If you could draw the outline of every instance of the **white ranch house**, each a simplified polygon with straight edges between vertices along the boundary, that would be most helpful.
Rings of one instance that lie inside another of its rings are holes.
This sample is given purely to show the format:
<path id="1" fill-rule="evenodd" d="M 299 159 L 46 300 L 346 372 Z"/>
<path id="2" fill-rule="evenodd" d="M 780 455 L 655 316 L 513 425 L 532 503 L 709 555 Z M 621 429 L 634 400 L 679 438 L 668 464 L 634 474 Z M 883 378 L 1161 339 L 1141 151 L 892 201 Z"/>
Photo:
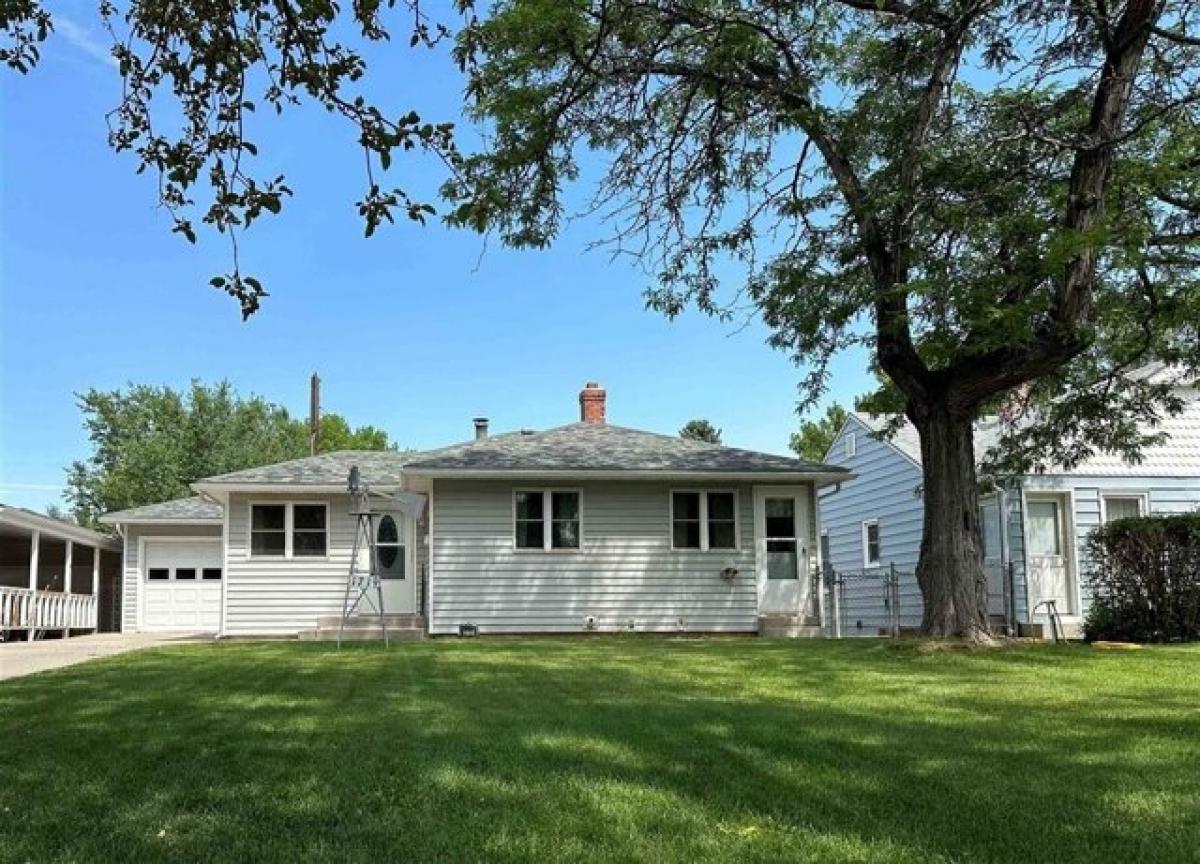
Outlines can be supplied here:
<path id="1" fill-rule="evenodd" d="M 378 536 L 386 609 L 394 626 L 441 636 L 475 627 L 479 633 L 666 632 L 810 632 L 820 625 L 822 598 L 817 491 L 854 476 L 845 468 L 608 425 L 604 390 L 590 382 L 580 394 L 580 421 L 553 429 L 488 435 L 486 421 L 477 420 L 474 440 L 427 452 L 339 452 L 207 478 L 192 485 L 198 496 L 106 515 L 124 539 L 123 631 L 202 630 L 229 637 L 323 635 L 340 614 L 356 527 L 349 513 L 348 472 L 356 465 L 374 493 L 416 493 L 427 503 L 416 520 L 379 498 Z"/>
<path id="2" fill-rule="evenodd" d="M 1037 622 L 1048 633 L 1047 602 L 1053 600 L 1067 635 L 1078 634 L 1089 605 L 1082 547 L 1090 531 L 1104 522 L 1121 516 L 1187 512 L 1200 508 L 1200 392 L 1191 384 L 1177 387 L 1187 406 L 1182 414 L 1168 418 L 1157 430 L 1166 434 L 1166 443 L 1149 449 L 1140 463 L 1132 464 L 1115 455 L 1100 452 L 1075 468 L 1019 477 L 980 501 L 989 611 L 997 624 L 1003 617 L 1015 626 Z M 890 438 L 880 437 L 886 419 L 852 412 L 827 452 L 826 461 L 853 471 L 857 479 L 825 489 L 821 498 L 822 556 L 834 571 L 844 574 L 845 609 L 842 616 L 850 631 L 876 632 L 881 625 L 879 604 L 864 575 L 893 567 L 899 575 L 899 618 L 902 626 L 919 626 L 923 604 L 914 575 L 921 542 L 923 516 L 920 442 L 915 430 L 907 422 Z M 999 422 L 986 418 L 976 426 L 976 454 L 981 456 L 999 440 Z"/>

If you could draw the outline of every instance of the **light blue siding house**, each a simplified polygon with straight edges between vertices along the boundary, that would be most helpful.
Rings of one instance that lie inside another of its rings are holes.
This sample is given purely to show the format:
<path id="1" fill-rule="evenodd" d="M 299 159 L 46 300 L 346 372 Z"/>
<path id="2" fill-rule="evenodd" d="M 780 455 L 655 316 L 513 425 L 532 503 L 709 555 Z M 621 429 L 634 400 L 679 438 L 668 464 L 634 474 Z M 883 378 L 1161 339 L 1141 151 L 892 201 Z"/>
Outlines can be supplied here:
<path id="1" fill-rule="evenodd" d="M 1105 521 L 1127 515 L 1183 512 L 1200 509 L 1200 391 L 1191 385 L 1178 390 L 1188 403 L 1182 415 L 1168 419 L 1159 430 L 1170 436 L 1165 443 L 1146 452 L 1142 463 L 1131 464 L 1112 454 L 1098 454 L 1072 470 L 1024 476 L 980 501 L 989 611 L 996 621 L 1047 623 L 1047 601 L 1053 601 L 1068 635 L 1078 633 L 1090 601 L 1084 581 L 1083 543 L 1090 532 Z M 921 456 L 917 432 L 906 423 L 889 440 L 879 438 L 885 419 L 853 412 L 832 444 L 824 461 L 850 469 L 856 479 L 824 489 L 820 498 L 823 558 L 834 571 L 843 574 L 841 619 L 851 632 L 874 633 L 886 622 L 886 609 L 874 574 L 894 567 L 899 576 L 899 614 L 901 627 L 919 626 L 922 602 L 914 575 L 922 533 Z M 976 426 L 976 451 L 980 456 L 997 443 L 999 422 L 987 418 Z"/>

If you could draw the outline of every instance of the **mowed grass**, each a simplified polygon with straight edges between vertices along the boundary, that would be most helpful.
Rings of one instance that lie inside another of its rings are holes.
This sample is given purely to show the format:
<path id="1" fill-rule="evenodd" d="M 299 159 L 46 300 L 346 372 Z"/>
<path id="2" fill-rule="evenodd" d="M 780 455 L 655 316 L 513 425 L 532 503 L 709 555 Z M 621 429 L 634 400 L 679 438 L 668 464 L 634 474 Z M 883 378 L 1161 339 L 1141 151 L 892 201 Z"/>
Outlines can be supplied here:
<path id="1" fill-rule="evenodd" d="M 0 861 L 773 861 L 1200 861 L 1200 649 L 1173 647 L 1109 654 L 1081 646 L 928 654 L 876 642 L 615 638 L 446 641 L 336 648 L 322 644 L 229 644 L 174 647 L 137 653 L 0 684 Z"/>

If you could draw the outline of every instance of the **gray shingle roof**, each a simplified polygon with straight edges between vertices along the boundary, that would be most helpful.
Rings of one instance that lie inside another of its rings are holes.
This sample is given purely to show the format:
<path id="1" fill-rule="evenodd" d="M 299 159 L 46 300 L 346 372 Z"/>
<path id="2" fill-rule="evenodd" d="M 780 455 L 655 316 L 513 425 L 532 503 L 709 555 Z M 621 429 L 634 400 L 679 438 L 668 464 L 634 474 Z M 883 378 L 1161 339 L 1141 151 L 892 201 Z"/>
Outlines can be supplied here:
<path id="1" fill-rule="evenodd" d="M 500 471 L 634 471 L 740 473 L 844 473 L 846 469 L 811 463 L 801 459 L 712 444 L 606 424 L 576 423 L 539 432 L 508 433 L 413 456 L 404 468 L 410 472 L 458 470 L 487 472 Z"/>
<path id="2" fill-rule="evenodd" d="M 198 521 L 221 520 L 223 511 L 219 505 L 200 496 L 192 496 L 138 507 L 106 514 L 100 517 L 100 521 L 107 524 L 124 523 L 134 523 L 146 521 L 177 521 L 182 523 Z"/>
<path id="3" fill-rule="evenodd" d="M 205 478 L 202 485 L 251 484 L 302 486 L 342 486 L 352 466 L 358 465 L 365 481 L 375 486 L 400 484 L 401 474 L 448 470 L 503 471 L 625 471 L 765 473 L 845 473 L 845 469 L 806 462 L 799 459 L 716 445 L 604 424 L 577 423 L 548 430 L 504 433 L 428 451 L 341 451 Z"/>
<path id="4" fill-rule="evenodd" d="M 198 482 L 205 484 L 273 484 L 322 486 L 345 485 L 351 467 L 357 465 L 368 483 L 384 485 L 399 485 L 400 471 L 406 460 L 418 455 L 411 452 L 385 451 L 344 450 L 212 476 Z"/>

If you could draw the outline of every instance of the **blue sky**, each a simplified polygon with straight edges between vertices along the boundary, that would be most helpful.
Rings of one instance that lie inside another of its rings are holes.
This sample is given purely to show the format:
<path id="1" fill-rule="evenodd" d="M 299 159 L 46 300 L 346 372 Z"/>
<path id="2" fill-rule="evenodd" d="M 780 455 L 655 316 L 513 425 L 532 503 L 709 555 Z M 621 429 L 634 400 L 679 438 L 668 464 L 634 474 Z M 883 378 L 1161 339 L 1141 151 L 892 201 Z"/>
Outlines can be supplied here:
<path id="1" fill-rule="evenodd" d="M 116 388 L 131 382 L 184 386 L 191 379 L 230 379 L 242 394 L 256 393 L 304 414 L 310 373 L 321 373 L 325 406 L 355 423 L 379 425 L 404 447 L 434 446 L 470 437 L 472 416 L 489 415 L 493 429 L 552 426 L 578 419 L 578 388 L 593 378 L 608 388 L 610 422 L 670 433 L 691 418 L 706 417 L 723 430 L 727 444 L 783 453 L 796 424 L 798 371 L 786 355 L 766 346 L 763 326 L 722 323 L 692 311 L 673 322 L 644 309 L 642 294 L 649 278 L 633 264 L 585 248 L 607 232 L 596 220 L 577 220 L 549 251 L 510 251 L 465 231 L 401 224 L 365 241 L 354 205 L 362 190 L 362 160 L 347 126 L 311 107 L 267 118 L 253 132 L 266 171 L 283 171 L 296 193 L 280 216 L 257 225 L 242 241 L 242 269 L 261 278 L 271 292 L 258 315 L 243 323 L 235 302 L 207 286 L 208 278 L 228 269 L 228 246 L 209 236 L 193 247 L 169 231 L 169 218 L 156 208 L 152 178 L 135 176 L 133 159 L 107 149 L 105 113 L 118 102 L 120 80 L 107 58 L 92 3 L 57 5 L 58 31 L 44 49 L 43 64 L 27 78 L 0 71 L 0 203 L 0 501 L 39 509 L 59 501 L 65 465 L 89 452 L 74 394 L 91 387 Z M 415 56 L 398 37 L 390 56 L 377 60 L 372 81 L 396 108 L 416 106 L 433 120 L 453 117 L 461 82 L 445 58 Z M 847 402 L 869 386 L 865 355 L 854 352 L 836 362 L 829 398 Z M 438 177 L 431 164 L 400 157 L 390 172 L 401 186 L 429 190 Z"/>

